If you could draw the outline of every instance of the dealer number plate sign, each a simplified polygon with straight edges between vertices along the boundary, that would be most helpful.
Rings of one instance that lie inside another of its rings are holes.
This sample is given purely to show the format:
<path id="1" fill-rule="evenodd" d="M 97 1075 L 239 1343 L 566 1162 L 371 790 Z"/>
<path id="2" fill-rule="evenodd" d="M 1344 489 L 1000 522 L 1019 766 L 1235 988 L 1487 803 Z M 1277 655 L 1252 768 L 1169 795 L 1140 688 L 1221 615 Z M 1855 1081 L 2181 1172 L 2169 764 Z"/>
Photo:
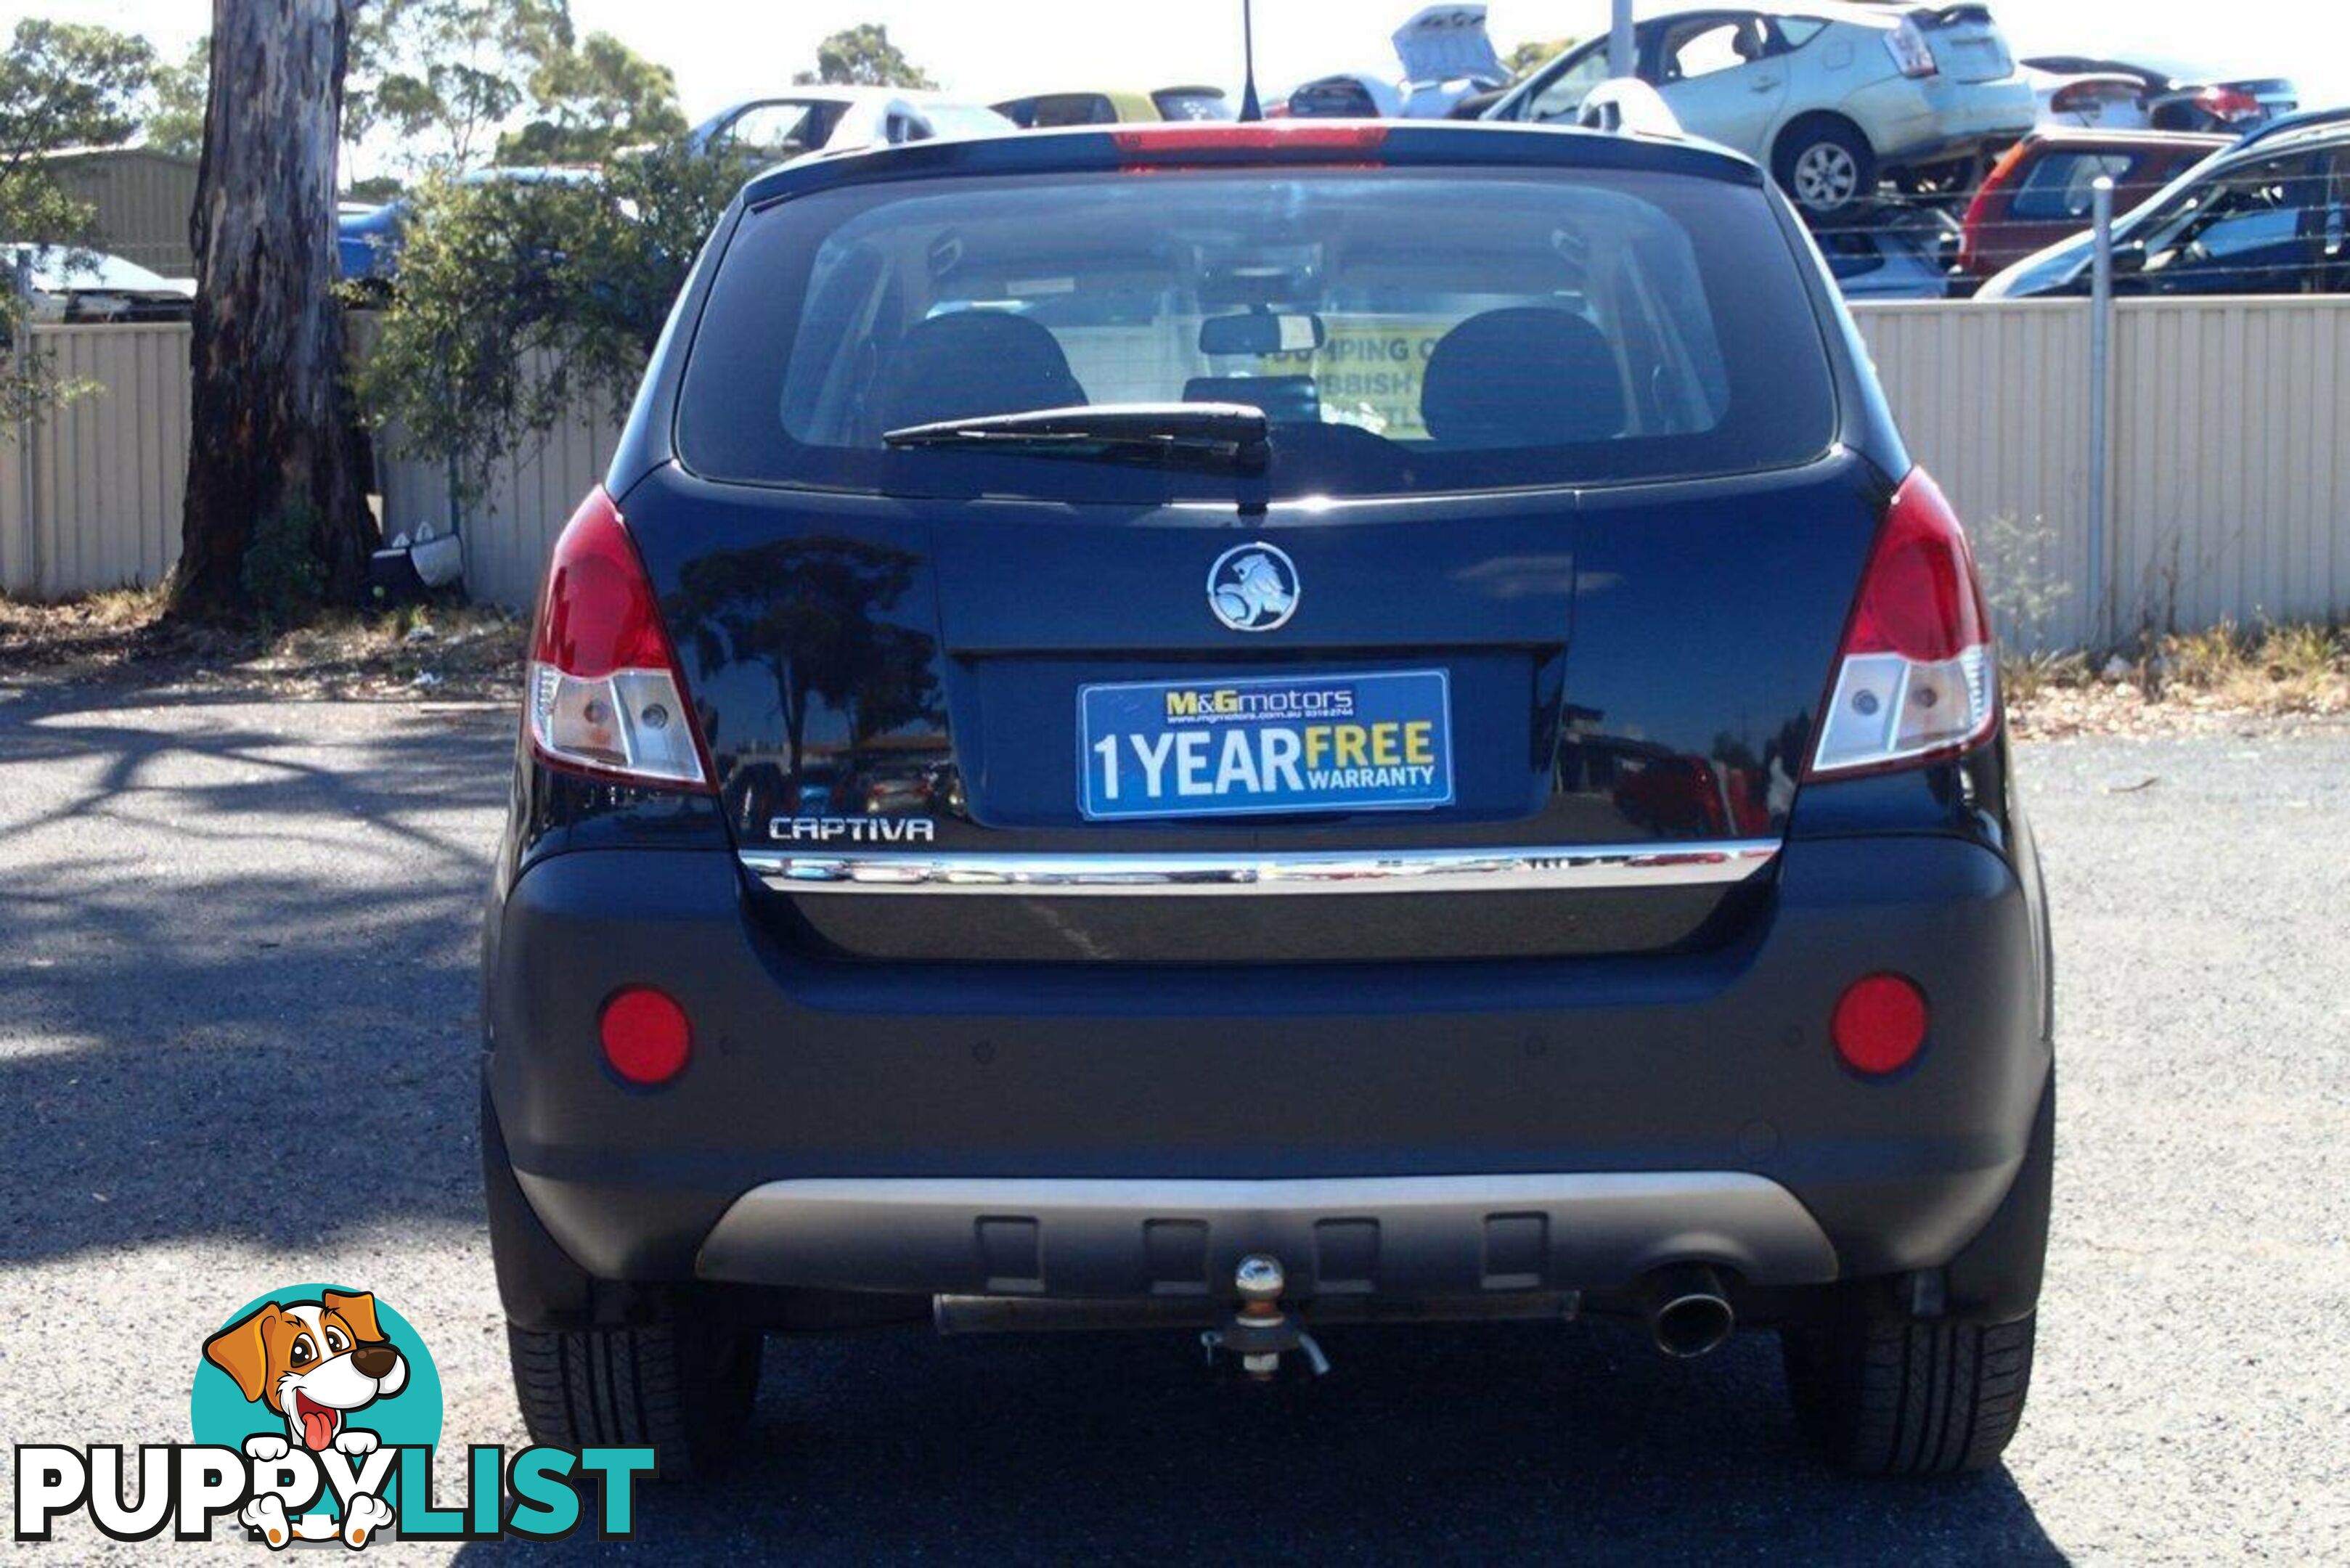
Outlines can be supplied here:
<path id="1" fill-rule="evenodd" d="M 1440 670 L 1315 677 L 1089 685 L 1079 690 L 1080 806 L 1085 818 L 1097 820 L 1431 809 L 1453 803 L 1449 676 Z"/>

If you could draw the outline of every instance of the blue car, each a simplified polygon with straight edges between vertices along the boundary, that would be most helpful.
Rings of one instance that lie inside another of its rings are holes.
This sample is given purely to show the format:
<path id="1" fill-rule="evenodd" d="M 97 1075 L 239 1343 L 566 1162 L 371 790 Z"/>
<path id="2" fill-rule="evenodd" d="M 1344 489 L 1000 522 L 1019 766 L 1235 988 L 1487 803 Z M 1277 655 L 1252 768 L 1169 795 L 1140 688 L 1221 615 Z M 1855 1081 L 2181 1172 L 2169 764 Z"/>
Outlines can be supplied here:
<path id="1" fill-rule="evenodd" d="M 741 1449 L 766 1334 L 923 1321 L 954 1333 L 1110 1327 L 1181 1334 L 1250 1379 L 1324 1366 L 1326 1324 L 1622 1318 L 1669 1356 L 1704 1355 L 1745 1326 L 1781 1335 L 1798 1427 L 1857 1471 L 1940 1474 L 1993 1464 L 2016 1430 L 2029 1378 L 2054 1156 L 2049 932 L 2032 830 L 2015 794 L 1988 619 L 1959 519 L 1906 449 L 1831 278 L 1785 197 L 1744 157 L 1669 135 L 1441 122 L 1298 120 L 1090 128 L 807 158 L 754 178 L 717 225 L 663 335 L 608 471 L 559 535 L 534 628 L 507 826 L 485 921 L 483 1145 L 492 1247 L 522 1413 L 539 1443 L 650 1445 L 665 1476 L 710 1470 Z"/>
<path id="2" fill-rule="evenodd" d="M 346 209 L 338 215 L 338 256 L 340 277 L 345 281 L 387 291 L 396 279 L 405 228 L 413 212 L 413 201 L 404 196 L 371 208 Z M 598 178 L 593 169 L 563 166 L 489 168 L 463 175 L 463 183 L 477 184 L 495 182 L 588 183 Z"/>

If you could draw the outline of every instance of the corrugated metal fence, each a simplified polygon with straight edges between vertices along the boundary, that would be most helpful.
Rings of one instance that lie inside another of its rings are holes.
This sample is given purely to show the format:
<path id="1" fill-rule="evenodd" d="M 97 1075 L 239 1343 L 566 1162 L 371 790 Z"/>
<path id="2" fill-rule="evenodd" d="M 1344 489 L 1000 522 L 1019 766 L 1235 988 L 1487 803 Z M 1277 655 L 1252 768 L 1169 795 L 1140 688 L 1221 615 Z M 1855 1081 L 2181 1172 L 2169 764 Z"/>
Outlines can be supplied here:
<path id="1" fill-rule="evenodd" d="M 177 560 L 189 442 L 189 329 L 182 324 L 122 326 L 36 326 L 30 336 L 32 352 L 48 357 L 52 374 L 89 390 L 14 431 L 0 431 L 0 588 L 21 597 L 46 598 L 161 580 Z"/>
<path id="2" fill-rule="evenodd" d="M 2116 632 L 2208 627 L 2219 621 L 2350 619 L 2350 456 L 2336 456 L 2350 441 L 2350 297 L 2120 300 L 2116 306 L 2113 400 L 2114 492 L 2106 566 Z M 2062 594 L 2038 628 L 2004 628 L 2011 641 L 2074 648 L 2096 641 L 2088 545 L 2088 306 L 2083 301 L 1866 305 L 1855 311 L 1913 455 L 1937 474 L 1975 535 L 1994 599 L 2005 597 L 1998 576 L 2032 573 L 2041 589 Z"/>
<path id="3" fill-rule="evenodd" d="M 606 400 L 585 400 L 575 415 L 495 466 L 487 494 L 468 503 L 462 537 L 468 590 L 475 599 L 526 609 L 535 600 L 555 537 L 588 491 L 605 476 L 627 410 Z M 396 431 L 379 441 L 382 520 L 387 536 L 413 535 L 422 525 L 444 535 L 451 517 L 449 476 L 442 465 L 400 456 Z"/>
<path id="4" fill-rule="evenodd" d="M 2350 619 L 2350 456 L 2336 455 L 2350 443 L 2350 298 L 2128 300 L 2116 306 L 2113 519 L 2107 531 L 2116 627 L 2202 627 L 2221 619 Z M 2026 580 L 2049 600 L 2047 616 L 2016 640 L 2072 647 L 2093 640 L 2088 557 L 2087 306 L 2083 301 L 1866 305 L 1855 311 L 1914 454 L 1936 472 L 1975 532 L 1997 599 Z M 51 597 L 160 578 L 175 558 L 188 432 L 185 327 L 48 327 L 35 333 L 66 374 L 96 382 L 99 391 L 40 420 L 32 442 L 32 508 L 26 512 L 23 441 L 0 440 L 0 587 L 16 595 Z M 534 597 L 553 535 L 608 461 L 621 410 L 583 407 L 577 416 L 503 465 L 463 527 L 468 586 L 476 597 L 521 607 Z M 439 465 L 398 458 L 392 435 L 380 467 L 387 533 L 448 526 L 448 483 Z"/>

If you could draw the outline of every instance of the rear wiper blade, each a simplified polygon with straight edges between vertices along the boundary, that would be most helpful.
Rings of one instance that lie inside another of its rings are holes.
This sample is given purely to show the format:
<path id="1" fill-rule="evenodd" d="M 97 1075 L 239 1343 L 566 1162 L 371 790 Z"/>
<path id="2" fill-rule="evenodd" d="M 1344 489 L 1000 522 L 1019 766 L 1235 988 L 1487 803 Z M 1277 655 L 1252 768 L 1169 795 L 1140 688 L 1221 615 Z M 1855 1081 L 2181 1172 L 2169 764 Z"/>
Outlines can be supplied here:
<path id="1" fill-rule="evenodd" d="M 888 447 L 1000 451 L 1007 454 L 1147 464 L 1247 473 L 1262 472 L 1270 460 L 1270 426 L 1263 410 L 1244 404 L 1204 403 L 1098 404 L 962 419 L 892 430 L 882 437 Z"/>

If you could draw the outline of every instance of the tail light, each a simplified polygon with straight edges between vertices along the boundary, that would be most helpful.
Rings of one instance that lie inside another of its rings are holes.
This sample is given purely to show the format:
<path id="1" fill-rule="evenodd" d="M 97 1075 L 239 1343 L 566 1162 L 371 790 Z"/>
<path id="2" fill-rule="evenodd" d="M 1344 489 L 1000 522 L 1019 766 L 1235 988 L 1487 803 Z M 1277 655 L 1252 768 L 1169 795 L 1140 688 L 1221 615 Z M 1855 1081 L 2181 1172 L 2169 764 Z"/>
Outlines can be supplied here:
<path id="1" fill-rule="evenodd" d="M 1938 64 L 1923 32 L 1913 19 L 1906 18 L 1885 37 L 1886 46 L 1901 75 L 1907 78 L 1920 78 L 1937 75 Z"/>
<path id="2" fill-rule="evenodd" d="M 1809 775 L 1815 777 L 1916 764 L 1954 754 L 1981 742 L 1993 731 L 1997 720 L 1996 664 L 1990 628 L 1968 543 L 1953 510 L 1929 475 L 1917 468 L 1898 489 L 1879 529 L 1844 641 Z"/>
<path id="3" fill-rule="evenodd" d="M 2231 124 L 2257 118 L 2262 113 L 2262 106 L 2255 95 L 2236 88 L 2215 86 L 2204 88 L 2196 95 L 2196 104 L 2215 119 L 2224 124 Z"/>
<path id="4" fill-rule="evenodd" d="M 1981 267 L 1980 243 L 1989 221 L 1992 198 L 2009 182 L 2025 155 L 2026 144 L 2021 141 L 2009 148 L 1993 165 L 1973 196 L 1965 213 L 1956 265 L 1962 271 L 1991 270 Z"/>
<path id="5" fill-rule="evenodd" d="M 2101 79 L 2090 79 L 2073 82 L 2056 89 L 2050 97 L 2051 112 L 2059 114 L 2102 115 L 2109 107 L 2136 102 L 2143 90 L 2126 82 Z"/>
<path id="6" fill-rule="evenodd" d="M 710 780 L 672 651 L 660 625 L 651 587 L 616 505 L 599 485 L 580 505 L 556 541 L 535 628 L 525 697 L 527 728 L 536 753 L 552 763 L 627 781 L 708 788 Z"/>

